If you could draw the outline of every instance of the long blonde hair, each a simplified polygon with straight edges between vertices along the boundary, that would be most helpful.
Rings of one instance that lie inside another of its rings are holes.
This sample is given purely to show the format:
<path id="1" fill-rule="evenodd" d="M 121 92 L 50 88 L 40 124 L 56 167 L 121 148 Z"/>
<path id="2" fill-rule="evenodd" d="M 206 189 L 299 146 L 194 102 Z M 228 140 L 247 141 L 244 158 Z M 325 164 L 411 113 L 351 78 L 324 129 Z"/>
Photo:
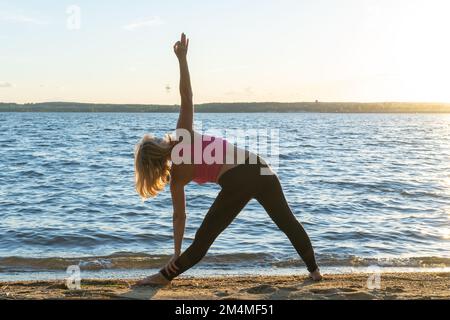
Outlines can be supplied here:
<path id="1" fill-rule="evenodd" d="M 135 188 L 137 192 L 141 197 L 143 201 L 151 197 L 155 197 L 159 192 L 163 190 L 170 179 L 170 172 L 171 164 L 170 157 L 173 146 L 172 139 L 168 134 L 162 139 L 158 139 L 150 135 L 146 134 L 135 147 Z"/>

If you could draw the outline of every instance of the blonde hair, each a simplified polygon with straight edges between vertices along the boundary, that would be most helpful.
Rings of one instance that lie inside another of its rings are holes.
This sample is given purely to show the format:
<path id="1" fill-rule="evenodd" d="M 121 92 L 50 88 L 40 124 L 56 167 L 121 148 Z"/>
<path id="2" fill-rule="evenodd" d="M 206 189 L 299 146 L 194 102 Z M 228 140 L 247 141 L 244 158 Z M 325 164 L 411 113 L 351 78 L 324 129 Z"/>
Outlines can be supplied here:
<path id="1" fill-rule="evenodd" d="M 150 135 L 146 134 L 136 146 L 134 154 L 135 156 L 135 188 L 137 192 L 141 197 L 143 201 L 151 197 L 155 197 L 159 192 L 163 190 L 170 179 L 170 170 L 171 166 L 170 161 L 170 157 L 173 146 L 171 136 L 167 135 L 162 139 L 158 139 Z"/>

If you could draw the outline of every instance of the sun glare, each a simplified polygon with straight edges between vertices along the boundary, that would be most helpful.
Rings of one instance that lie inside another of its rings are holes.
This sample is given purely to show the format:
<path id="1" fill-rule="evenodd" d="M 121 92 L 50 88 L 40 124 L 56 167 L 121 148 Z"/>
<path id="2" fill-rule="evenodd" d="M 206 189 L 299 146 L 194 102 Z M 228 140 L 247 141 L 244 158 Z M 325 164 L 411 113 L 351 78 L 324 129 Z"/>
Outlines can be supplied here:
<path id="1" fill-rule="evenodd" d="M 450 78 L 450 43 L 448 39 L 448 30 L 450 30 L 450 21 L 447 16 L 450 11 L 450 1 L 413 1 L 390 14 L 383 14 L 385 20 L 378 21 L 385 24 L 383 34 L 390 39 L 384 42 L 384 50 L 392 52 L 388 56 L 394 58 L 389 61 L 383 61 L 390 70 L 384 70 L 391 76 L 384 80 L 391 85 L 396 95 L 410 101 L 450 102 L 450 92 L 449 88 Z"/>

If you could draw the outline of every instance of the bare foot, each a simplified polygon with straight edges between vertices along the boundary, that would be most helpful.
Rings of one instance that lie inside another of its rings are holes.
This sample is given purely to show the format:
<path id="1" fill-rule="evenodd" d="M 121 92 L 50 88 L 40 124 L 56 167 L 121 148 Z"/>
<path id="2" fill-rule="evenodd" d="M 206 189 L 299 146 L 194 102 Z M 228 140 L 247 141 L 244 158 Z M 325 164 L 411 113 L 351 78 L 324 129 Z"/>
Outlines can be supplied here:
<path id="1" fill-rule="evenodd" d="M 161 273 L 158 273 L 139 281 L 134 285 L 137 286 L 157 286 L 166 285 L 170 284 L 171 281 L 167 280 Z"/>
<path id="2" fill-rule="evenodd" d="M 310 273 L 309 277 L 314 281 L 320 281 L 324 278 L 323 277 L 321 274 L 319 269 L 314 270 L 316 271 Z"/>

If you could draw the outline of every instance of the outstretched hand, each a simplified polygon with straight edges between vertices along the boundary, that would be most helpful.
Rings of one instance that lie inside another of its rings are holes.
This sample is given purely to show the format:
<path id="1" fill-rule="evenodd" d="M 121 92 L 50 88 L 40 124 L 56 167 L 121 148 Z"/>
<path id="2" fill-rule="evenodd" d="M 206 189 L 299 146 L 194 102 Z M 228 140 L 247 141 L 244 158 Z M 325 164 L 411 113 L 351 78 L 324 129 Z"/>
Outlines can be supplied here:
<path id="1" fill-rule="evenodd" d="M 184 33 L 182 33 L 180 41 L 177 41 L 174 46 L 174 51 L 178 59 L 185 58 L 187 55 L 189 44 L 189 40 Z"/>

